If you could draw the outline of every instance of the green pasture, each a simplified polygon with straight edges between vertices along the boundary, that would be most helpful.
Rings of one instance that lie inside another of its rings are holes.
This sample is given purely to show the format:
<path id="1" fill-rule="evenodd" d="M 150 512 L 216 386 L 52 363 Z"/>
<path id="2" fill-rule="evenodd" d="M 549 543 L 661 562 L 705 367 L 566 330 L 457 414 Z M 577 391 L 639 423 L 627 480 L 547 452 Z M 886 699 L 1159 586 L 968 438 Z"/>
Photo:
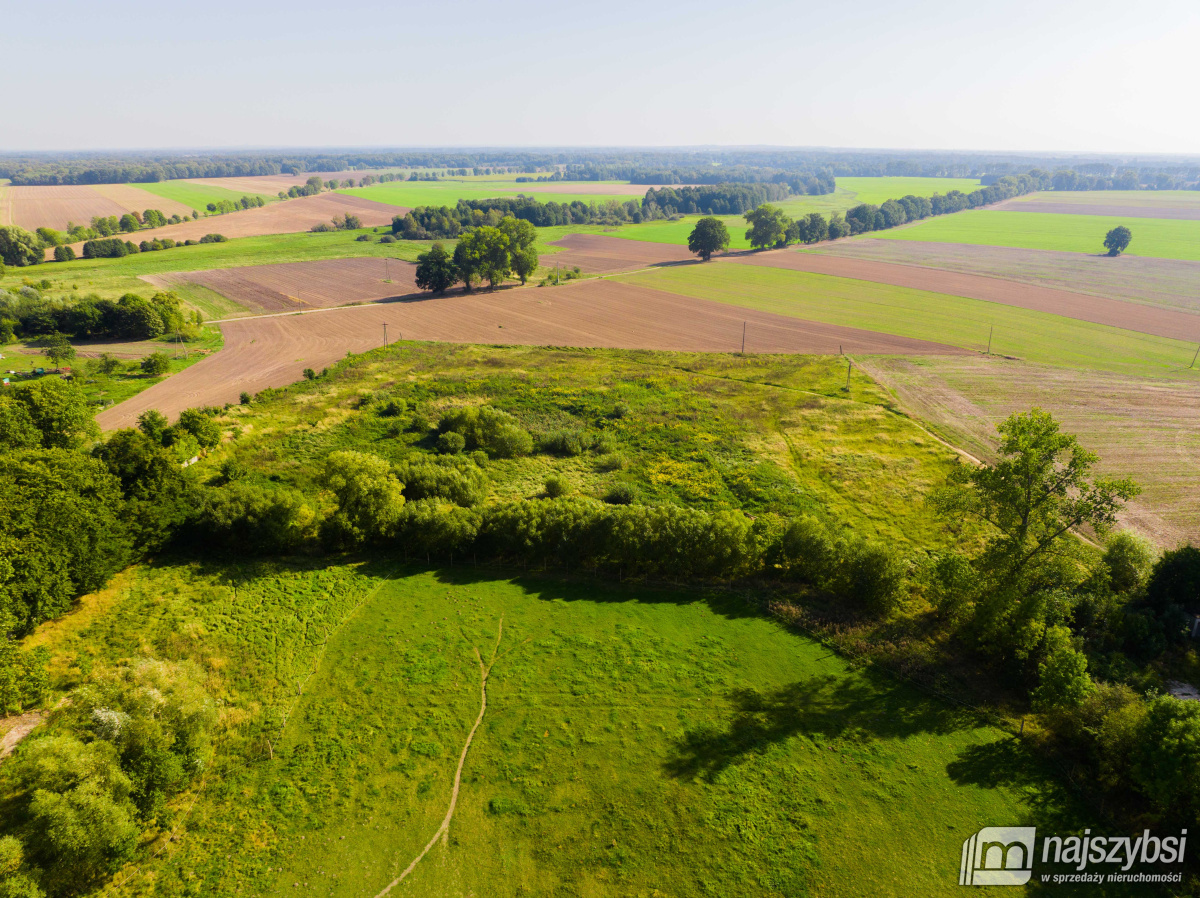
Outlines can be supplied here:
<path id="1" fill-rule="evenodd" d="M 821 645 L 781 627 L 740 596 L 532 576 L 514 578 L 468 567 L 420 572 L 391 557 L 362 563 L 288 560 L 246 564 L 168 562 L 131 571 L 77 612 L 33 638 L 52 649 L 58 686 L 122 656 L 146 653 L 201 662 L 222 704 L 225 727 L 216 761 L 202 788 L 176 802 L 187 836 L 121 876 L 129 894 L 373 896 L 413 860 L 444 817 L 460 751 L 481 704 L 477 649 L 486 661 L 504 630 L 488 683 L 488 707 L 467 759 L 451 828 L 398 891 L 403 895 L 856 895 L 866 877 L 876 895 L 955 894 L 962 841 L 984 824 L 1081 825 L 1071 800 L 1012 737 L 883 676 L 852 668 Z"/>
<path id="2" fill-rule="evenodd" d="M 1196 345 L 1059 316 L 979 300 L 845 278 L 726 262 L 669 267 L 628 276 L 632 282 L 675 293 L 801 318 L 943 343 L 981 352 L 986 350 L 989 333 L 993 328 L 992 352 L 1034 362 L 1121 373 L 1154 375 L 1179 374 L 1188 369 Z"/>
<path id="3" fill-rule="evenodd" d="M 935 194 L 945 194 L 953 190 L 969 193 L 980 188 L 981 184 L 978 178 L 885 177 L 860 177 L 846 178 L 838 177 L 836 181 L 838 188 L 853 194 L 852 200 L 844 209 L 860 203 L 866 203 L 878 205 L 889 199 L 897 199 L 906 195 L 912 195 L 929 197 Z"/>
<path id="4" fill-rule="evenodd" d="M 1000 210 L 974 210 L 931 218 L 909 226 L 870 233 L 870 238 L 998 246 L 1102 254 L 1104 236 L 1113 227 L 1124 224 L 1132 230 L 1133 238 L 1127 252 L 1131 255 L 1193 261 L 1200 261 L 1200 221 L 1115 217 L 1067 214 L 1048 215 L 1043 213 Z"/>
<path id="5" fill-rule="evenodd" d="M 204 215 L 208 203 L 215 203 L 225 200 L 236 202 L 244 196 L 256 196 L 261 195 L 205 184 L 200 184 L 182 180 L 169 180 L 155 183 L 140 183 L 128 185 L 145 191 L 151 194 L 181 203 Z M 262 195 L 266 201 L 278 200 L 275 196 Z"/>
<path id="6" fill-rule="evenodd" d="M 1041 191 L 1015 198 L 1011 202 L 1035 206 L 1046 203 L 1078 205 L 1082 207 L 1095 206 L 1122 205 L 1168 209 L 1200 208 L 1200 191 L 1190 190 L 1129 190 L 1125 191 Z"/>
<path id="7" fill-rule="evenodd" d="M 364 188 L 339 189 L 339 193 L 358 196 L 375 201 L 401 207 L 434 206 L 455 206 L 459 199 L 475 200 L 515 196 L 522 193 L 532 195 L 541 202 L 552 202 L 564 203 L 578 200 L 587 203 L 600 203 L 615 199 L 623 201 L 631 199 L 641 200 L 647 188 L 629 184 L 628 193 L 620 196 L 572 193 L 572 182 L 562 182 L 553 193 L 534 192 L 527 188 L 534 185 L 519 184 L 510 180 L 468 180 L 424 182 L 399 181 L 377 184 Z"/>

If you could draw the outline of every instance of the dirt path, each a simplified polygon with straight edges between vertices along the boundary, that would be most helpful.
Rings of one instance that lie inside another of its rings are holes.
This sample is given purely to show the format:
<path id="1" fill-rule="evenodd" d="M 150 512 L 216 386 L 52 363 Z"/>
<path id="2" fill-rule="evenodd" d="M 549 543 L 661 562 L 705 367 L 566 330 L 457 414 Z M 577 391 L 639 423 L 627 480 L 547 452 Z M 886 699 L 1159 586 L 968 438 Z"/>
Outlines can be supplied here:
<path id="1" fill-rule="evenodd" d="M 486 710 L 487 700 L 486 686 L 489 673 L 496 660 L 502 637 L 503 617 L 498 624 L 497 640 L 486 666 L 477 648 L 474 651 L 480 668 L 481 684 L 481 703 L 478 716 L 465 741 L 457 767 L 450 802 L 445 816 L 440 826 L 426 846 L 399 876 L 377 894 L 375 898 L 381 898 L 387 894 L 410 874 L 441 837 L 446 837 L 455 810 L 460 788 L 462 772 L 469 749 L 478 728 L 482 722 Z"/>
<path id="2" fill-rule="evenodd" d="M 0 739 L 0 761 L 11 754 L 25 737 L 45 719 L 45 713 L 41 711 L 32 711 L 22 715 L 0 720 L 0 730 L 4 731 Z"/>

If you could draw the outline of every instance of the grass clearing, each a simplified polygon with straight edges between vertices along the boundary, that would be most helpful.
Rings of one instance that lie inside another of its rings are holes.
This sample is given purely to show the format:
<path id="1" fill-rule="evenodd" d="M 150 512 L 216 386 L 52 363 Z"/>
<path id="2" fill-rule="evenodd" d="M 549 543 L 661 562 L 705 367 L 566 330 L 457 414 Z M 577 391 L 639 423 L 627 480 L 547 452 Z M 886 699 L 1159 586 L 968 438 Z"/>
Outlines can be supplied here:
<path id="1" fill-rule="evenodd" d="M 1129 225 L 1134 237 L 1126 254 L 1169 259 L 1200 261 L 1200 221 L 1113 217 L 1064 214 L 1049 215 L 1042 213 L 999 210 L 973 210 L 928 219 L 910 226 L 870 233 L 872 239 L 904 240 L 998 246 L 1102 254 L 1104 235 L 1119 224 Z"/>
<path id="2" fill-rule="evenodd" d="M 1180 374 L 1186 370 L 1196 347 L 1192 344 L 985 301 L 830 276 L 731 263 L 671 267 L 627 276 L 632 282 L 663 290 L 791 316 L 939 342 L 985 352 L 990 328 L 994 328 L 991 351 L 1041 363 L 1130 374 L 1159 375 Z"/>
<path id="3" fill-rule="evenodd" d="M 154 195 L 178 202 L 188 206 L 204 215 L 208 203 L 217 203 L 223 200 L 238 202 L 244 195 L 257 196 L 261 194 L 252 194 L 210 185 L 181 180 L 169 180 L 155 183 L 140 183 L 131 185 Z M 262 195 L 265 201 L 277 201 L 279 197 Z"/>
<path id="4" fill-rule="evenodd" d="M 746 896 L 855 893 L 869 864 L 873 894 L 955 894 L 962 841 L 982 823 L 1001 821 L 1065 828 L 1077 824 L 1070 801 L 1012 739 L 889 679 L 853 669 L 822 646 L 787 631 L 736 596 L 528 577 L 516 580 L 463 568 L 433 572 L 389 569 L 388 562 L 345 564 L 286 561 L 237 566 L 165 564 L 126 573 L 77 627 L 69 616 L 35 639 L 54 651 L 56 682 L 66 686 L 92 667 L 129 653 L 199 659 L 223 703 L 226 732 L 216 766 L 190 814 L 188 835 L 125 876 L 127 892 L 164 894 L 286 894 L 371 895 L 384 886 L 418 853 L 444 815 L 458 753 L 480 705 L 474 647 L 488 653 L 503 618 L 504 642 L 489 681 L 487 713 L 468 757 L 457 811 L 448 834 L 405 882 L 408 894 L 714 894 Z"/>

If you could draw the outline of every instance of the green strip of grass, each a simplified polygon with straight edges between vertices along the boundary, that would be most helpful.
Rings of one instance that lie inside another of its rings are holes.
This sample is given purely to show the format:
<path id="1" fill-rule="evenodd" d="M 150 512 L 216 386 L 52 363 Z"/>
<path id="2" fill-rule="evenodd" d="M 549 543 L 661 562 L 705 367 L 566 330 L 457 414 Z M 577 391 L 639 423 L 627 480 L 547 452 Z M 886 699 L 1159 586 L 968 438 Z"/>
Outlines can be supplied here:
<path id="1" fill-rule="evenodd" d="M 19 285 L 18 274 L 38 282 L 44 279 L 51 281 L 50 296 L 94 293 L 114 300 L 127 291 L 149 296 L 156 288 L 138 278 L 142 275 L 290 262 L 361 257 L 414 259 L 430 244 L 401 241 L 382 245 L 377 241 L 388 229 L 364 229 L 329 233 L 299 233 L 232 239 L 227 242 L 189 246 L 113 259 L 83 260 L 65 263 L 50 263 L 20 270 L 10 269 L 0 286 L 11 287 Z M 364 233 L 371 237 L 370 242 L 360 242 L 355 238 Z M 220 232 L 220 218 L 213 220 L 213 231 Z M 196 306 L 209 315 L 203 305 Z"/>
<path id="2" fill-rule="evenodd" d="M 998 246 L 1102 254 L 1105 233 L 1123 223 L 1132 230 L 1133 240 L 1127 252 L 1132 255 L 1200 262 L 1200 220 L 1134 219 L 1089 215 L 1055 214 L 999 210 L 976 210 L 931 218 L 911 226 L 871 233 L 870 238 Z"/>
<path id="3" fill-rule="evenodd" d="M 986 348 L 990 328 L 994 328 L 992 348 L 996 354 L 1015 356 L 1031 361 L 1078 368 L 1147 375 L 1178 374 L 1187 369 L 1196 347 L 1192 344 L 985 301 L 831 276 L 733 263 L 709 263 L 665 268 L 629 276 L 630 281 L 662 290 L 795 317 L 910 337 L 981 351 Z"/>
<path id="4" fill-rule="evenodd" d="M 338 192 L 401 207 L 434 206 L 455 206 L 459 199 L 473 200 L 515 196 L 522 193 L 533 195 L 541 202 L 556 202 L 560 203 L 576 201 L 601 203 L 608 200 L 641 200 L 648 188 L 629 184 L 628 191 L 620 196 L 574 193 L 570 182 L 563 182 L 556 193 L 531 192 L 527 185 L 509 181 L 390 182 L 363 188 L 342 189 Z"/>
<path id="5" fill-rule="evenodd" d="M 259 196 L 216 186 L 193 183 L 181 180 L 170 180 L 165 182 L 129 184 L 153 195 L 178 202 L 203 213 L 208 203 L 215 203 L 225 200 L 236 202 L 244 196 Z M 263 195 L 264 200 L 270 201 L 279 199 L 276 197 Z"/>

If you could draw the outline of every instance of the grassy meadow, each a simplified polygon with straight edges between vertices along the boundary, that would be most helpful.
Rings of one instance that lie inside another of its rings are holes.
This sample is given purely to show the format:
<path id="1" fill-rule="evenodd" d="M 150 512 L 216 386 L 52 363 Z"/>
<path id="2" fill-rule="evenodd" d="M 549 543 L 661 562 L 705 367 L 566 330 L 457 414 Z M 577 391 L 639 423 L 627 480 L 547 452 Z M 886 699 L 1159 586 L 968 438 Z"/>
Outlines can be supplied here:
<path id="1" fill-rule="evenodd" d="M 994 329 L 991 348 L 994 354 L 1018 357 L 1027 361 L 1126 374 L 1177 375 L 1187 371 L 1196 345 L 1044 313 L 979 300 L 831 276 L 725 262 L 664 268 L 628 276 L 633 282 L 665 291 L 807 319 L 939 342 L 983 352 L 987 346 L 989 329 Z"/>
<path id="2" fill-rule="evenodd" d="M 235 190 L 206 184 L 199 184 L 184 180 L 169 180 L 155 183 L 139 183 L 130 185 L 151 194 L 181 203 L 189 206 L 203 215 L 208 203 L 216 203 L 222 200 L 237 201 L 244 195 L 257 196 L 261 194 L 249 194 Z M 271 201 L 278 197 L 263 195 L 264 200 Z"/>
<path id="3" fill-rule="evenodd" d="M 1134 237 L 1126 253 L 1132 255 L 1200 262 L 1200 221 L 1137 218 L 1128 220 L 1114 217 L 996 210 L 974 210 L 927 219 L 913 225 L 870 233 L 870 238 L 1000 246 L 1099 254 L 1104 254 L 1103 239 L 1109 230 L 1121 224 L 1128 225 Z"/>
<path id="4" fill-rule="evenodd" d="M 381 558 L 368 562 L 281 561 L 255 565 L 165 563 L 134 570 L 33 639 L 55 652 L 55 679 L 63 686 L 118 656 L 148 654 L 201 661 L 222 703 L 224 732 L 215 766 L 195 791 L 175 802 L 189 832 L 174 842 L 155 838 L 153 859 L 118 873 L 112 895 L 375 895 L 417 855 L 445 815 L 458 754 L 480 706 L 477 648 L 486 660 L 503 626 L 484 719 L 467 759 L 450 834 L 420 863 L 398 893 L 429 896 L 487 894 L 788 896 L 855 893 L 866 874 L 878 895 L 954 894 L 962 840 L 986 822 L 1074 825 L 1072 802 L 1011 737 L 891 680 L 852 668 L 821 645 L 782 628 L 740 596 L 495 573 L 467 568 L 424 572 Z"/>

